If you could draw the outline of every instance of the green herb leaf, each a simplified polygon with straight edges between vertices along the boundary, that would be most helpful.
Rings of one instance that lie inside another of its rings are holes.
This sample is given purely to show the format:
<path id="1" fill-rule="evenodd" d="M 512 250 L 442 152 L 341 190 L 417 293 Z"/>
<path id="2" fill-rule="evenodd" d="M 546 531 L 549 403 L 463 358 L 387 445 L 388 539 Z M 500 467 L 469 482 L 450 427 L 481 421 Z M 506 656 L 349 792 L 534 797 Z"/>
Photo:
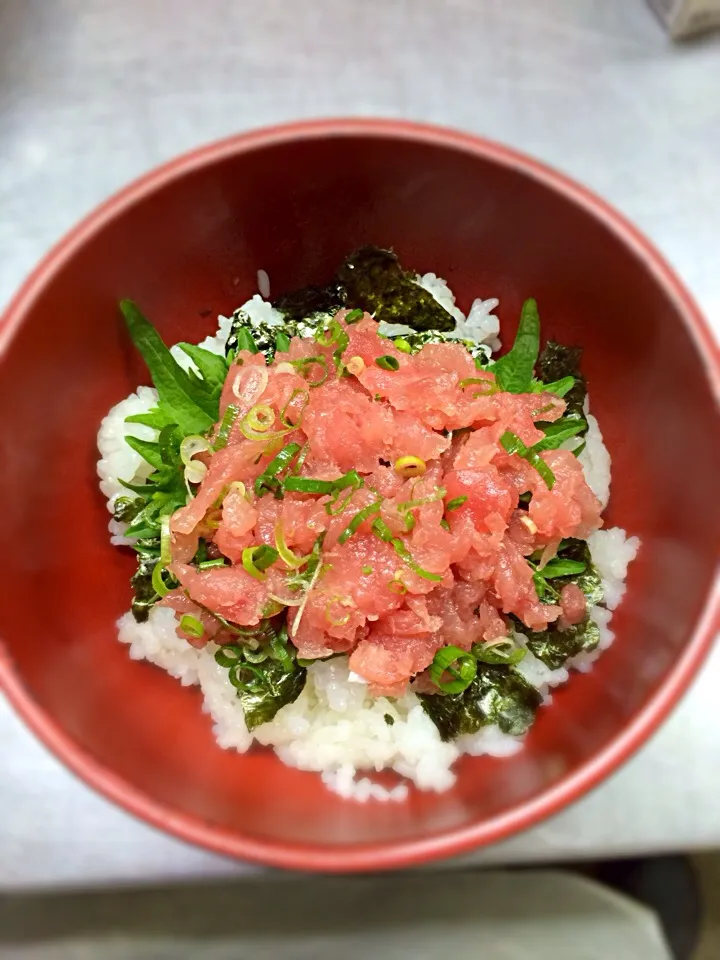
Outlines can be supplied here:
<path id="1" fill-rule="evenodd" d="M 208 390 L 219 397 L 226 379 L 228 370 L 225 358 L 194 344 L 181 342 L 177 345 L 193 360 L 199 371 L 203 381 L 207 386 Z"/>
<path id="2" fill-rule="evenodd" d="M 159 444 L 155 441 L 148 441 L 129 435 L 125 436 L 125 442 L 153 467 L 159 469 L 163 466 L 163 462 Z"/>
<path id="3" fill-rule="evenodd" d="M 276 335 L 276 353 L 281 352 L 285 353 L 288 352 L 290 345 L 290 337 L 282 331 L 279 331 Z"/>
<path id="4" fill-rule="evenodd" d="M 541 575 L 546 579 L 550 579 L 584 572 L 586 568 L 585 562 L 561 558 L 557 558 L 548 562 L 542 570 Z"/>
<path id="5" fill-rule="evenodd" d="M 214 424 L 218 415 L 217 399 L 211 396 L 211 391 L 197 378 L 192 379 L 177 363 L 157 332 L 131 300 L 121 300 L 120 307 L 133 342 L 145 360 L 163 408 L 171 413 L 174 421 L 185 435 L 206 433 Z"/>
<path id="6" fill-rule="evenodd" d="M 540 393 L 543 392 L 548 392 L 562 398 L 575 386 L 576 380 L 574 376 L 568 376 L 556 381 L 545 383 L 539 380 L 532 381 L 532 391 Z"/>
<path id="7" fill-rule="evenodd" d="M 517 394 L 531 391 L 534 368 L 538 358 L 540 331 L 540 322 L 536 301 L 528 298 L 523 305 L 518 329 L 512 349 L 492 366 L 492 370 L 502 390 Z"/>
<path id="8" fill-rule="evenodd" d="M 545 450 L 558 449 L 567 440 L 587 430 L 587 422 L 581 418 L 569 418 L 563 417 L 561 420 L 541 426 L 546 437 L 533 445 L 532 450 L 538 452 Z"/>
<path id="9" fill-rule="evenodd" d="M 150 427 L 159 430 L 173 422 L 172 416 L 170 412 L 165 410 L 161 405 L 157 405 L 146 413 L 134 414 L 125 418 L 125 423 L 139 423 Z"/>

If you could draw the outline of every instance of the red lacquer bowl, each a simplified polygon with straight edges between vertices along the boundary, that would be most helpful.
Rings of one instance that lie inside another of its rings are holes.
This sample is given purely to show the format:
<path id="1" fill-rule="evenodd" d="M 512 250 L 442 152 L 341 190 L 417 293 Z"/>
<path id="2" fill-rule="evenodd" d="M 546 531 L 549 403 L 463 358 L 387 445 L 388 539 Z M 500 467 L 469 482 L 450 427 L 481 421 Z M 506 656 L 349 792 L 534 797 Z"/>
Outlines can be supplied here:
<path id="1" fill-rule="evenodd" d="M 559 810 L 607 776 L 657 728 L 703 662 L 718 622 L 716 571 L 720 535 L 717 484 L 720 474 L 719 359 L 708 328 L 684 287 L 647 240 L 605 203 L 552 170 L 503 147 L 449 131 L 396 122 L 348 120 L 295 125 L 243 135 L 203 148 L 157 169 L 110 199 L 63 239 L 28 279 L 2 320 L 0 382 L 3 452 L 0 485 L 3 515 L 0 677 L 9 698 L 34 731 L 70 768 L 111 799 L 160 828 L 222 853 L 285 867 L 352 871 L 407 865 L 498 841 Z M 136 299 L 168 340 L 199 340 L 214 328 L 215 319 L 255 293 L 257 269 L 267 269 L 275 292 L 325 280 L 347 252 L 365 242 L 394 247 L 406 265 L 445 276 L 465 307 L 474 296 L 499 297 L 505 342 L 512 336 L 523 299 L 537 297 L 545 335 L 583 345 L 593 402 L 614 460 L 614 485 L 608 520 L 643 538 L 642 552 L 630 570 L 628 595 L 616 618 L 617 640 L 590 675 L 576 675 L 540 715 L 523 751 L 510 759 L 464 759 L 455 788 L 443 795 L 414 793 L 406 805 L 345 802 L 326 791 L 316 775 L 288 769 L 267 749 L 241 756 L 216 747 L 198 695 L 147 664 L 132 662 L 115 637 L 115 620 L 128 606 L 132 558 L 108 545 L 106 508 L 95 484 L 95 433 L 106 410 L 147 378 L 118 318 L 117 300 Z"/>

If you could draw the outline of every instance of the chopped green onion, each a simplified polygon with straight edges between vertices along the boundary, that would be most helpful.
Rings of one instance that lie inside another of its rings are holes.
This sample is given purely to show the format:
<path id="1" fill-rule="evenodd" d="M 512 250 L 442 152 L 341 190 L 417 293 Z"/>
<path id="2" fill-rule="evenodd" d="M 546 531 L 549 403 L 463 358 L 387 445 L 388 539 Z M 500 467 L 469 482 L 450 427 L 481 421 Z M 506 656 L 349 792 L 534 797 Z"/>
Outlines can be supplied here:
<path id="1" fill-rule="evenodd" d="M 264 580 L 267 575 L 263 572 L 278 559 L 279 555 L 277 550 L 264 544 L 246 548 L 242 552 L 242 563 L 245 571 L 258 580 Z"/>
<path id="2" fill-rule="evenodd" d="M 205 630 L 200 620 L 193 616 L 186 614 L 181 617 L 180 624 L 180 628 L 183 632 L 196 639 L 199 639 L 203 637 Z"/>
<path id="3" fill-rule="evenodd" d="M 284 427 L 295 428 L 299 427 L 303 416 L 304 411 L 309 401 L 309 392 L 305 390 L 296 389 L 291 393 L 290 397 L 280 412 L 280 419 Z M 295 422 L 290 421 L 287 413 L 288 409 L 296 397 L 303 397 L 300 409 L 297 413 L 297 418 Z"/>
<path id="4" fill-rule="evenodd" d="M 403 353 L 408 354 L 412 353 L 412 347 L 410 343 L 403 338 L 397 338 L 393 340 L 393 344 L 397 350 Z"/>
<path id="5" fill-rule="evenodd" d="M 482 388 L 472 398 L 491 395 L 499 391 L 499 388 L 496 382 L 487 378 L 477 378 L 471 377 L 459 381 L 458 385 L 462 390 L 471 385 L 475 385 Z"/>
<path id="6" fill-rule="evenodd" d="M 292 569 L 296 569 L 302 566 L 310 560 L 311 554 L 304 556 L 299 556 L 292 552 L 286 543 L 282 521 L 280 521 L 275 525 L 274 534 L 277 550 L 280 557 L 287 566 Z"/>
<path id="7" fill-rule="evenodd" d="M 315 335 L 315 341 L 321 346 L 325 347 L 341 343 L 344 339 L 349 342 L 348 336 L 337 320 L 333 319 L 327 328 L 318 331 Z M 348 346 L 346 341 L 345 346 Z"/>
<path id="8" fill-rule="evenodd" d="M 344 489 L 349 486 L 353 486 L 356 490 L 363 483 L 362 479 L 353 468 L 341 477 L 335 480 L 326 480 L 304 477 L 290 476 L 283 481 L 283 486 L 286 491 L 319 494 L 330 494 Z"/>
<path id="9" fill-rule="evenodd" d="M 254 354 L 258 354 L 258 348 L 253 337 L 246 328 L 240 328 L 237 333 L 238 351 L 244 350 Z"/>
<path id="10" fill-rule="evenodd" d="M 385 355 L 374 359 L 376 364 L 376 365 L 385 370 L 396 372 L 400 366 L 398 359 L 390 355 Z"/>
<path id="11" fill-rule="evenodd" d="M 389 590 L 394 593 L 401 595 L 407 593 L 407 587 L 400 579 L 394 579 L 389 581 L 387 585 Z"/>
<path id="12" fill-rule="evenodd" d="M 164 566 L 172 562 L 172 550 L 170 524 L 170 516 L 166 515 L 162 517 L 160 527 L 160 563 Z"/>
<path id="13" fill-rule="evenodd" d="M 427 469 L 427 465 L 425 461 L 415 456 L 409 455 L 398 458 L 394 465 L 394 470 L 400 475 L 406 478 L 416 477 L 424 475 Z"/>
<path id="14" fill-rule="evenodd" d="M 401 560 L 406 563 L 415 574 L 426 580 L 437 582 L 442 581 L 442 575 L 428 571 L 418 565 L 405 545 L 400 539 L 395 538 L 391 541 L 396 553 Z"/>
<path id="15" fill-rule="evenodd" d="M 362 522 L 379 511 L 382 504 L 382 500 L 377 500 L 356 513 L 348 525 L 340 534 L 338 538 L 338 544 L 344 544 L 358 530 Z"/>
<path id="16" fill-rule="evenodd" d="M 320 386 L 326 382 L 329 374 L 327 362 L 324 356 L 314 356 L 305 358 L 289 361 L 292 365 L 305 380 L 311 388 Z M 313 364 L 320 365 L 322 369 L 320 378 L 315 380 L 310 380 L 306 374 Z"/>
<path id="17" fill-rule="evenodd" d="M 351 325 L 356 323 L 360 321 L 364 315 L 363 310 L 356 308 L 347 313 L 344 320 L 347 325 Z"/>
<path id="18" fill-rule="evenodd" d="M 276 334 L 276 352 L 288 352 L 290 345 L 290 338 L 284 332 L 280 331 Z"/>
<path id="19" fill-rule="evenodd" d="M 437 487 L 432 494 L 422 498 L 412 499 L 408 501 L 401 502 L 398 506 L 398 510 L 402 512 L 434 502 L 443 499 L 447 492 L 445 488 L 441 487 Z"/>
<path id="20" fill-rule="evenodd" d="M 385 522 L 381 518 L 377 518 L 372 525 L 372 532 L 380 539 L 384 542 L 390 543 L 393 539 L 392 533 Z"/>
<path id="21" fill-rule="evenodd" d="M 220 557 L 215 559 L 203 561 L 197 564 L 197 569 L 202 570 L 211 569 L 217 567 L 224 567 L 227 565 L 224 558 Z"/>
<path id="22" fill-rule="evenodd" d="M 276 498 L 280 499 L 282 495 L 280 482 L 277 478 L 278 474 L 287 469 L 301 449 L 300 444 L 292 443 L 287 445 L 274 457 L 255 481 L 254 488 L 256 496 L 261 496 L 265 488 L 275 494 Z"/>
<path id="23" fill-rule="evenodd" d="M 366 565 L 362 567 L 362 573 L 365 575 L 369 575 L 373 573 L 373 567 L 369 565 Z"/>
<path id="24" fill-rule="evenodd" d="M 162 575 L 165 568 L 161 561 L 154 565 L 151 578 L 152 586 L 159 597 L 162 598 L 169 593 L 169 588 L 165 583 Z"/>
<path id="25" fill-rule="evenodd" d="M 244 418 L 243 422 L 252 430 L 264 433 L 272 428 L 274 424 L 276 415 L 274 409 L 270 406 L 266 404 L 258 404 L 250 409 Z"/>
<path id="26" fill-rule="evenodd" d="M 439 522 L 441 527 L 445 530 L 449 532 L 450 532 L 450 528 L 449 524 L 446 519 L 442 518 Z"/>
<path id="27" fill-rule="evenodd" d="M 555 476 L 551 469 L 545 462 L 537 451 L 533 447 L 528 448 L 521 439 L 511 432 L 507 431 L 500 437 L 500 443 L 508 454 L 517 454 L 527 461 L 540 475 L 547 485 L 548 489 L 552 489 L 555 482 Z"/>
<path id="28" fill-rule="evenodd" d="M 182 440 L 179 450 L 181 462 L 186 466 L 190 464 L 193 457 L 200 453 L 209 451 L 211 448 L 206 438 L 199 435 L 189 435 Z"/>
<path id="29" fill-rule="evenodd" d="M 215 661 L 222 667 L 228 668 L 233 666 L 242 660 L 242 651 L 241 647 L 234 645 L 226 645 L 219 648 L 215 654 Z"/>
<path id="30" fill-rule="evenodd" d="M 457 509 L 463 505 L 468 501 L 468 497 L 464 495 L 451 499 L 446 505 L 446 511 L 450 512 Z"/>
<path id="31" fill-rule="evenodd" d="M 341 597 L 334 597 L 327 601 L 325 609 L 325 618 L 331 626 L 343 626 L 347 624 L 352 616 L 350 612 L 342 614 L 338 617 L 333 615 L 333 605 L 343 608 L 352 608 L 355 606 L 352 601 L 347 598 Z"/>
<path id="32" fill-rule="evenodd" d="M 252 651 L 249 647 L 244 650 L 244 658 L 246 662 L 253 664 L 261 663 L 267 660 L 269 655 L 267 649 L 261 648 Z"/>
<path id="33" fill-rule="evenodd" d="M 229 404 L 224 413 L 213 448 L 216 451 L 224 448 L 227 444 L 231 430 L 238 418 L 240 411 L 239 405 L 234 404 Z"/>
<path id="34" fill-rule="evenodd" d="M 440 690 L 448 694 L 456 694 L 462 692 L 472 683 L 477 673 L 477 662 L 475 658 L 455 645 L 450 645 L 443 648 L 436 653 L 430 668 L 430 677 Z M 453 679 L 445 682 L 442 678 L 445 673 L 449 673 Z"/>
<path id="35" fill-rule="evenodd" d="M 471 653 L 478 661 L 491 664 L 515 665 L 522 660 L 527 652 L 525 648 L 516 646 L 510 638 L 503 638 L 498 642 L 477 643 L 471 648 Z"/>
<path id="36" fill-rule="evenodd" d="M 411 532 L 416 525 L 416 519 L 414 515 L 411 511 L 406 511 L 402 514 L 404 522 L 404 528 L 406 532 Z"/>
<path id="37" fill-rule="evenodd" d="M 240 690 L 244 690 L 252 680 L 249 678 L 254 678 L 262 679 L 263 674 L 259 667 L 245 661 L 241 661 L 230 668 L 228 674 L 228 678 L 233 686 Z"/>
<path id="38" fill-rule="evenodd" d="M 371 528 L 374 534 L 380 538 L 383 542 L 391 543 L 396 553 L 401 560 L 407 564 L 414 573 L 424 579 L 438 582 L 443 579 L 441 575 L 428 571 L 418 565 L 401 539 L 393 537 L 392 533 L 385 522 L 381 518 L 377 518 L 373 523 Z"/>

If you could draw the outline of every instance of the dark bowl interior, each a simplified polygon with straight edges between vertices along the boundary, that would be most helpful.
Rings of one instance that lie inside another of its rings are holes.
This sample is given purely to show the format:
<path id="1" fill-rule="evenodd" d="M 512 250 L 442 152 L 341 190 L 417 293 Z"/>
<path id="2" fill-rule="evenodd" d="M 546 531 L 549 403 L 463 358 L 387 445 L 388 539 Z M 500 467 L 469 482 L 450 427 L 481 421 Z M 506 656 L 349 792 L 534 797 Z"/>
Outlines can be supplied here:
<path id="1" fill-rule="evenodd" d="M 0 374 L 3 462 L 0 495 L 5 511 L 0 568 L 5 600 L 0 606 L 1 672 L 10 696 L 36 730 L 78 773 L 129 809 L 185 837 L 228 853 L 291 866 L 358 869 L 401 864 L 499 839 L 560 807 L 606 774 L 654 729 L 698 668 L 710 640 L 710 598 L 720 541 L 720 513 L 713 507 L 720 467 L 720 425 L 712 380 L 717 377 L 717 356 L 689 298 L 647 243 L 602 203 L 553 173 L 498 147 L 457 135 L 396 124 L 351 122 L 293 128 L 227 141 L 171 164 L 110 201 L 61 244 L 30 280 L 6 316 Z M 168 341 L 200 339 L 214 329 L 215 320 L 255 292 L 257 269 L 267 269 L 275 293 L 326 279 L 349 250 L 366 242 L 394 247 L 406 265 L 446 277 L 464 308 L 474 296 L 499 297 L 504 342 L 510 341 L 523 299 L 537 298 L 546 336 L 583 345 L 592 401 L 614 461 L 614 482 L 608 521 L 642 537 L 642 553 L 630 569 L 628 595 L 616 617 L 617 640 L 589 675 L 576 675 L 540 715 L 523 751 L 511 759 L 464 759 L 455 788 L 443 795 L 413 793 L 407 805 L 348 803 L 327 792 L 316 775 L 285 768 L 271 752 L 259 748 L 244 756 L 217 748 L 197 694 L 147 664 L 133 663 L 115 639 L 115 620 L 128 606 L 132 556 L 108 546 L 106 510 L 95 480 L 95 435 L 103 414 L 147 377 L 120 324 L 117 300 L 135 298 Z"/>

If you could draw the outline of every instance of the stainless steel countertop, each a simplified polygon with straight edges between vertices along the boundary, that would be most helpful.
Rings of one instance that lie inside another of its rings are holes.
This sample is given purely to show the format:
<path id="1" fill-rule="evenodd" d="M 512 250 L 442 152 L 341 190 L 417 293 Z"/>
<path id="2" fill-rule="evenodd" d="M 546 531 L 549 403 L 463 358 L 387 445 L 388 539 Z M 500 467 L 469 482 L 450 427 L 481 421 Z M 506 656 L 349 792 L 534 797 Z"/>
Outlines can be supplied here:
<path id="1" fill-rule="evenodd" d="M 720 271 L 716 268 L 720 217 L 720 42 L 715 38 L 673 48 L 642 0 L 540 0 L 244 0 L 174 0 L 6 0 L 0 7 L 0 307 L 51 243 L 110 192 L 157 163 L 191 146 L 238 130 L 300 117 L 348 114 L 400 116 L 457 126 L 512 144 L 570 173 L 615 203 L 653 239 L 679 271 L 720 333 Z M 0 884 L 8 888 L 231 875 L 255 870 L 186 846 L 136 821 L 77 782 L 24 728 L 4 701 L 0 703 Z M 598 856 L 720 845 L 720 717 L 717 710 L 720 649 L 716 649 L 690 694 L 655 738 L 610 781 L 560 816 L 508 842 L 466 858 L 481 863 Z"/>

